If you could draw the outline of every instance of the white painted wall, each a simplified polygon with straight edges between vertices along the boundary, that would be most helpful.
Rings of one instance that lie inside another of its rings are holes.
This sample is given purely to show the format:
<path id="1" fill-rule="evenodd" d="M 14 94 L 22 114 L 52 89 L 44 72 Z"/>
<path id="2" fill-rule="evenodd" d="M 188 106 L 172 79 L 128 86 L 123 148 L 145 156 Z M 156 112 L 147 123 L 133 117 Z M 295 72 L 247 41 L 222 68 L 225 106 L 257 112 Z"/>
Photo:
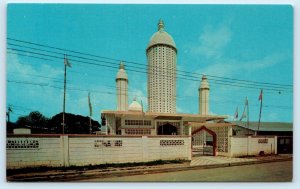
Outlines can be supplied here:
<path id="1" fill-rule="evenodd" d="M 26 137 L 7 137 L 7 145 L 6 149 L 7 159 L 7 168 L 13 168 L 33 166 L 62 166 L 62 155 L 61 140 L 59 136 L 53 137 Z M 30 146 L 30 143 L 38 141 L 38 149 L 37 146 Z M 12 145 L 13 142 L 16 145 Z"/>
<path id="2" fill-rule="evenodd" d="M 251 155 L 258 155 L 260 151 L 264 151 L 265 154 L 277 154 L 277 136 L 257 136 L 255 137 L 249 136 L 247 137 L 230 137 L 231 143 L 230 153 L 232 157 L 242 156 Z M 267 142 L 265 143 L 259 143 L 259 140 L 267 140 Z"/>
<path id="3" fill-rule="evenodd" d="M 191 140 L 189 136 L 117 136 L 91 136 L 87 135 L 81 136 L 77 135 L 63 136 L 56 135 L 55 137 L 43 136 L 36 137 L 28 135 L 29 136 L 21 136 L 7 137 L 7 141 L 22 141 L 31 140 L 38 141 L 39 145 L 38 148 L 12 148 L 12 145 L 7 143 L 7 168 L 15 168 L 41 166 L 70 166 L 74 165 L 78 166 L 85 165 L 91 165 L 111 163 L 144 162 L 158 160 L 169 160 L 180 159 L 191 160 Z M 163 141 L 165 145 L 161 145 L 161 141 Z M 122 146 L 118 146 L 121 142 Z"/>

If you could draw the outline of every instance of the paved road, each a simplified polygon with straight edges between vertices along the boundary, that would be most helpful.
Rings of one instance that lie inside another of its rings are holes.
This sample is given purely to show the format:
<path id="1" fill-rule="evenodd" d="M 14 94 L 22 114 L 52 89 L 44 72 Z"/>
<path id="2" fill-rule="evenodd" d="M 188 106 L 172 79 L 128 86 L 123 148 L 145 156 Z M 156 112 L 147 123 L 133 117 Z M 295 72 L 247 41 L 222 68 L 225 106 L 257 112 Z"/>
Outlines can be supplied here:
<path id="1" fill-rule="evenodd" d="M 109 182 L 111 181 L 118 182 L 137 181 L 249 181 L 273 181 L 292 181 L 292 161 L 285 161 L 283 162 L 278 162 L 259 164 L 239 166 L 229 167 L 224 168 L 206 169 L 195 170 L 174 172 L 153 174 L 140 175 L 120 177 L 104 178 L 98 178 L 86 180 L 81 181 L 92 181 Z"/>

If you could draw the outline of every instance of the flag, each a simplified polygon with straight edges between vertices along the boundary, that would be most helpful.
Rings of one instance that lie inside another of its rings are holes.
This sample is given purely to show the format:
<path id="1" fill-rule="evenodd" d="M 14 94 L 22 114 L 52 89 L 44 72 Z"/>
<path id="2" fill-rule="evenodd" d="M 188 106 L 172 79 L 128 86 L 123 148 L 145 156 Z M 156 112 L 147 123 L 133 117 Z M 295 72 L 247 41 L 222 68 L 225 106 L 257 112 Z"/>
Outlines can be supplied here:
<path id="1" fill-rule="evenodd" d="M 244 110 L 244 111 L 240 119 L 241 122 L 242 120 L 242 119 L 247 117 L 245 109 Z"/>
<path id="2" fill-rule="evenodd" d="M 262 101 L 263 95 L 263 90 L 262 88 L 260 92 L 259 99 L 257 100 Z"/>
<path id="3" fill-rule="evenodd" d="M 90 93 L 88 93 L 88 101 L 90 113 L 90 116 L 92 116 L 92 107 L 90 97 Z"/>
<path id="4" fill-rule="evenodd" d="M 241 122 L 242 120 L 242 119 L 247 117 L 246 110 L 247 105 L 248 107 L 248 99 L 246 96 L 245 103 L 244 110 L 242 115 L 240 119 Z"/>
<path id="5" fill-rule="evenodd" d="M 67 55 L 65 55 L 64 60 L 64 64 L 69 67 L 71 67 L 71 65 L 68 60 Z"/>
<path id="6" fill-rule="evenodd" d="M 237 106 L 236 111 L 234 117 L 236 119 L 238 119 L 238 108 Z"/>
<path id="7" fill-rule="evenodd" d="M 245 106 L 248 106 L 248 98 L 246 96 L 245 102 Z"/>
<path id="8" fill-rule="evenodd" d="M 141 99 L 141 102 L 142 112 L 144 112 L 143 109 L 143 104 Z"/>

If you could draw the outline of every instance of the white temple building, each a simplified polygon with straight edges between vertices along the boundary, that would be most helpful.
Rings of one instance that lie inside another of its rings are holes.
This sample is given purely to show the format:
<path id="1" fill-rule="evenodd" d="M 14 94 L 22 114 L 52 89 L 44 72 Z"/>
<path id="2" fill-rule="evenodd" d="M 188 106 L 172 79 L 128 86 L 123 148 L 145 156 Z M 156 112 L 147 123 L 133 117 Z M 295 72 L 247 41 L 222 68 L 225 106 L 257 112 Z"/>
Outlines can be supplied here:
<path id="1" fill-rule="evenodd" d="M 218 126 L 228 117 L 223 115 L 209 115 L 209 86 L 207 77 L 203 76 L 198 90 L 199 94 L 199 114 L 190 114 L 176 113 L 176 76 L 177 48 L 173 39 L 165 30 L 164 22 L 161 19 L 158 24 L 158 31 L 152 35 L 146 49 L 146 53 L 148 64 L 148 111 L 143 110 L 143 108 L 136 98 L 132 102 L 128 107 L 128 84 L 130 84 L 130 75 L 128 78 L 126 71 L 126 66 L 121 62 L 116 78 L 117 104 L 117 110 L 108 110 L 102 111 L 101 116 L 105 123 L 107 135 L 188 135 L 193 129 L 188 126 L 199 127 L 205 125 Z M 198 91 L 195 88 L 195 93 Z"/>

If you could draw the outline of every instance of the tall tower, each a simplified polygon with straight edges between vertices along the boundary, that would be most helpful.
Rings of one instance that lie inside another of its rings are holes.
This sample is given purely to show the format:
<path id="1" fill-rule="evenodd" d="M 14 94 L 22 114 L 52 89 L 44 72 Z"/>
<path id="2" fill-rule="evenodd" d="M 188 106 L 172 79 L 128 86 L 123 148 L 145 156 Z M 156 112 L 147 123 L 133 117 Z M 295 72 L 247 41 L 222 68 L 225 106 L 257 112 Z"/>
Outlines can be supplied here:
<path id="1" fill-rule="evenodd" d="M 204 115 L 208 115 L 209 113 L 209 86 L 207 77 L 204 75 L 203 74 L 201 84 L 199 88 L 199 114 Z"/>
<path id="2" fill-rule="evenodd" d="M 158 30 L 151 38 L 146 50 L 148 66 L 148 100 L 149 106 L 148 108 L 149 112 L 168 113 L 176 113 L 176 73 L 177 51 L 175 43 L 172 37 L 166 32 L 164 28 L 164 24 L 161 19 L 158 24 Z"/>
<path id="3" fill-rule="evenodd" d="M 125 70 L 124 64 L 121 61 L 119 68 L 119 70 L 116 77 L 116 83 L 117 101 L 117 110 L 120 111 L 127 111 L 128 109 L 128 79 L 127 74 Z"/>

